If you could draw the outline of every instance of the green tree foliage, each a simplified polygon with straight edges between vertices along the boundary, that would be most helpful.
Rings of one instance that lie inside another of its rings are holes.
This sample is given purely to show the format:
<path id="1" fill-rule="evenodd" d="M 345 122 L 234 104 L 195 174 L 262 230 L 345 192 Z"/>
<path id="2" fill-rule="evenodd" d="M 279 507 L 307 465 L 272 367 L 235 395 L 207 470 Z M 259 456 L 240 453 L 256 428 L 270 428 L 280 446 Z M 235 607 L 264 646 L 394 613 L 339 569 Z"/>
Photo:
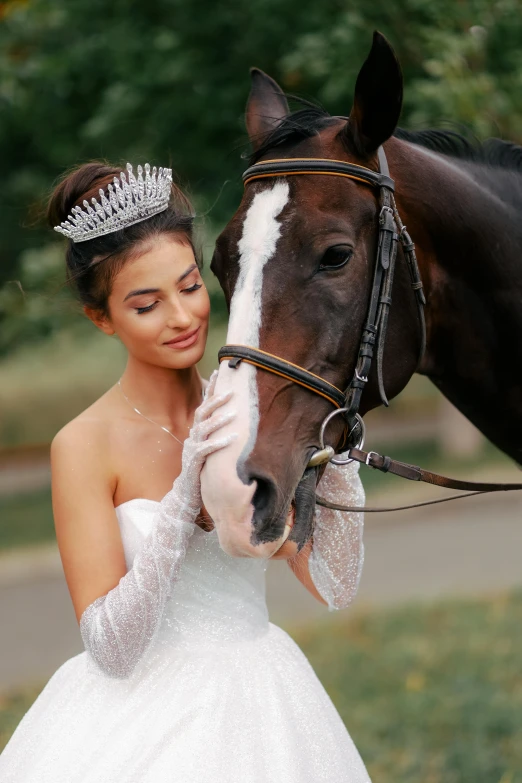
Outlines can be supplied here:
<path id="1" fill-rule="evenodd" d="M 519 98 L 522 85 L 522 0 L 372 0 L 323 0 L 319 3 L 303 3 L 296 0 L 147 0 L 9 0 L 0 4 L 0 146 L 3 168 L 0 217 L 0 283 L 20 277 L 24 251 L 55 241 L 34 215 L 61 172 L 80 162 L 101 157 L 117 162 L 142 161 L 172 165 L 191 190 L 201 211 L 210 210 L 214 224 L 225 220 L 232 212 L 240 194 L 241 151 L 246 149 L 242 115 L 249 88 L 248 67 L 255 64 L 276 77 L 287 91 L 319 99 L 329 111 L 345 114 L 349 111 L 355 77 L 369 49 L 373 29 L 380 29 L 395 46 L 404 70 L 406 85 L 402 125 L 412 127 L 465 123 L 479 135 L 498 135 L 515 140 L 522 138 L 522 110 Z M 0 300 L 0 327 L 4 329 L 7 309 Z"/>
<path id="2" fill-rule="evenodd" d="M 73 299 L 63 281 L 63 254 L 60 246 L 55 243 L 38 248 L 30 248 L 21 252 L 16 279 L 6 281 L 0 289 L 0 356 L 27 344 L 34 343 L 49 337 L 64 327 L 79 335 L 86 332 L 86 319 L 80 319 L 81 308 Z"/>
<path id="3" fill-rule="evenodd" d="M 517 0 L 396 0 L 392 4 L 378 0 L 372 4 L 346 3 L 337 13 L 329 25 L 300 37 L 281 63 L 287 82 L 293 79 L 297 88 L 302 85 L 319 97 L 330 110 L 347 113 L 355 77 L 368 49 L 369 30 L 377 28 L 387 36 L 398 54 L 405 77 L 405 100 L 401 125 L 418 128 L 462 123 L 482 138 L 491 135 L 522 141 L 522 106 L 520 99 L 522 72 L 522 3 Z"/>

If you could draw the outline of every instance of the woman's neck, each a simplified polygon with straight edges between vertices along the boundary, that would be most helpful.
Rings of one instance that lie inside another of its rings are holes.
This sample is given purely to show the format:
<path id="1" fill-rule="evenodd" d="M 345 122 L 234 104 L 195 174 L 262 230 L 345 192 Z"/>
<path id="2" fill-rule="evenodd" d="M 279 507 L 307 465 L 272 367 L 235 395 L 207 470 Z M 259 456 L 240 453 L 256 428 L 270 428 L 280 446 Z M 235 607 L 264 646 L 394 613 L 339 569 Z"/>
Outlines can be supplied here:
<path id="1" fill-rule="evenodd" d="M 121 389 L 132 405 L 140 410 L 140 412 L 153 419 L 174 429 L 188 425 L 192 422 L 193 413 L 202 400 L 202 380 L 196 366 L 178 370 L 150 365 L 129 357 L 126 367 L 121 377 Z"/>

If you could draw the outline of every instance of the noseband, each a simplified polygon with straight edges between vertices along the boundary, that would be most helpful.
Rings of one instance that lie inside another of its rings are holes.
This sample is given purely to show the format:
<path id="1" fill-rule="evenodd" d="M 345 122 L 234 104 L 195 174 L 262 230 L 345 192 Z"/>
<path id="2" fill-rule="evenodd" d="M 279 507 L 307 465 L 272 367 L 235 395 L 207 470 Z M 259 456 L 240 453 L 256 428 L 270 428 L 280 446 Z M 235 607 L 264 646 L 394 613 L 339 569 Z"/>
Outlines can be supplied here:
<path id="1" fill-rule="evenodd" d="M 426 333 L 424 310 L 425 299 L 413 242 L 399 216 L 394 197 L 395 184 L 390 175 L 384 150 L 380 146 L 378 153 L 380 171 L 337 160 L 312 158 L 267 160 L 250 166 L 243 174 L 244 185 L 259 179 L 305 174 L 339 176 L 379 189 L 380 205 L 377 252 L 370 297 L 353 377 L 344 392 L 324 379 L 286 360 L 252 347 L 243 345 L 225 345 L 218 353 L 219 361 L 228 360 L 230 367 L 235 369 L 243 361 L 292 381 L 327 399 L 336 408 L 325 420 L 321 428 L 321 450 L 312 457 L 310 466 L 326 461 L 343 464 L 353 460 L 335 458 L 333 449 L 324 445 L 324 430 L 329 420 L 338 414 L 343 414 L 347 424 L 342 448 L 361 448 L 364 441 L 364 424 L 359 412 L 361 397 L 368 381 L 372 362 L 375 355 L 379 392 L 382 403 L 388 405 L 383 378 L 383 358 L 398 242 L 401 243 L 417 305 L 421 332 L 420 361 L 425 351 Z"/>

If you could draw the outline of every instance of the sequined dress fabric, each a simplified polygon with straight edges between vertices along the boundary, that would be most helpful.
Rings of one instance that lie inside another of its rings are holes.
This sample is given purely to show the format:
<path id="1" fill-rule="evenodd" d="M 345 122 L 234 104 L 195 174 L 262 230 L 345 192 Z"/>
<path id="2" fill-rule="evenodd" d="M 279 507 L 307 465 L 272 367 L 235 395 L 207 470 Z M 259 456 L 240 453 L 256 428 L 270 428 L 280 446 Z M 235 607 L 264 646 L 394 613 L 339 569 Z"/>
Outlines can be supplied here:
<path id="1" fill-rule="evenodd" d="M 266 560 L 231 558 L 220 549 L 215 531 L 208 534 L 198 527 L 191 538 L 180 576 L 167 603 L 161 627 L 152 644 L 128 678 L 116 679 L 103 674 L 85 651 L 65 662 L 54 674 L 18 726 L 0 758 L 1 783 L 229 783 L 236 781 L 243 783 L 368 783 L 369 779 L 362 760 L 334 706 L 301 650 L 285 632 L 269 622 L 265 599 Z M 148 535 L 158 502 L 136 498 L 116 507 L 128 568 Z"/>

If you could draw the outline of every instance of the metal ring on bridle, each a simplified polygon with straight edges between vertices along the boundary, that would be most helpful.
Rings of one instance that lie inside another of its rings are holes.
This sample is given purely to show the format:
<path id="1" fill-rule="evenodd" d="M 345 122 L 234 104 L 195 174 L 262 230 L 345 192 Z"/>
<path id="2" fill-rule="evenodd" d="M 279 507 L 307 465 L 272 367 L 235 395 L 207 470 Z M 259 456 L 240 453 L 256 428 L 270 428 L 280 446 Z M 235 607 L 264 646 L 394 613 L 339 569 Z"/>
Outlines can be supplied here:
<path id="1" fill-rule="evenodd" d="M 320 445 L 321 450 L 325 448 L 324 437 L 325 431 L 328 424 L 332 418 L 341 413 L 347 412 L 348 408 L 340 408 L 331 412 L 324 420 L 321 426 L 319 437 Z M 361 428 L 361 437 L 355 448 L 359 449 L 363 448 L 366 430 L 364 422 L 361 416 L 356 412 L 355 417 Z M 332 457 L 330 462 L 337 465 L 346 465 L 354 461 L 352 458 L 340 458 Z M 349 434 L 350 435 L 353 431 L 356 425 L 354 425 Z"/>

